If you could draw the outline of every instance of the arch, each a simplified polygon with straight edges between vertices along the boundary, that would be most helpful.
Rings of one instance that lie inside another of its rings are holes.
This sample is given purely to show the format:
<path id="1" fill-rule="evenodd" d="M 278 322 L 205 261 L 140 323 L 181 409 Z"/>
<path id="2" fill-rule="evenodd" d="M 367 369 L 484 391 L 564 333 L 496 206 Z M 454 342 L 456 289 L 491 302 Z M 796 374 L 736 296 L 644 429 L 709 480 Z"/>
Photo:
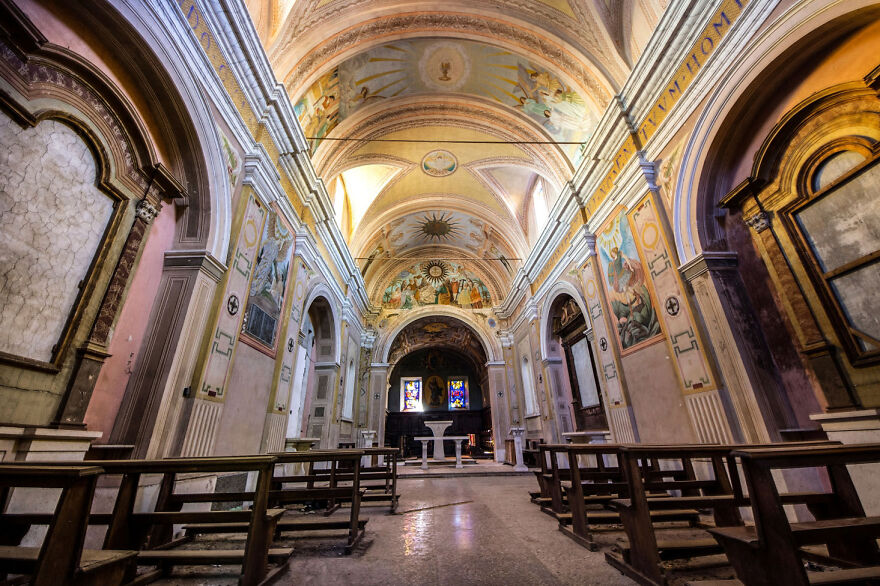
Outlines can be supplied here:
<path id="1" fill-rule="evenodd" d="M 320 299 L 324 299 L 329 307 L 332 321 L 330 327 L 333 334 L 333 360 L 336 364 L 340 364 L 341 348 L 341 338 L 338 334 L 338 329 L 341 322 L 340 311 L 335 302 L 335 298 L 329 287 L 324 283 L 318 283 L 310 289 L 304 304 L 304 313 L 308 313 L 314 302 Z M 312 324 L 315 329 L 316 335 L 318 326 L 313 320 Z"/>
<path id="2" fill-rule="evenodd" d="M 540 335 L 540 347 L 542 360 L 546 360 L 553 357 L 549 351 L 549 345 L 552 333 L 550 330 L 552 326 L 551 319 L 551 311 L 554 301 L 561 295 L 566 294 L 573 298 L 578 305 L 583 315 L 587 316 L 587 304 L 581 292 L 572 283 L 565 281 L 558 281 L 551 288 L 545 296 L 540 315 L 540 322 L 541 326 Z"/>
<path id="3" fill-rule="evenodd" d="M 686 263 L 724 238 L 715 216 L 715 206 L 725 188 L 713 183 L 714 148 L 729 131 L 728 122 L 733 119 L 746 101 L 753 101 L 755 88 L 762 83 L 762 78 L 808 37 L 835 21 L 847 18 L 847 22 L 839 28 L 855 27 L 852 14 L 877 10 L 876 4 L 868 0 L 818 0 L 796 6 L 780 17 L 778 21 L 765 29 L 745 47 L 745 52 L 732 61 L 737 65 L 716 83 L 716 90 L 708 96 L 683 150 L 681 167 L 675 187 L 675 198 L 673 204 L 673 229 L 680 262 Z"/>
<path id="4" fill-rule="evenodd" d="M 398 335 L 405 327 L 421 318 L 435 316 L 442 316 L 455 318 L 470 328 L 480 341 L 486 353 L 487 361 L 492 362 L 499 360 L 502 355 L 500 343 L 488 336 L 476 319 L 463 310 L 448 306 L 431 306 L 409 310 L 402 316 L 398 322 L 377 340 L 375 356 L 379 357 L 381 363 L 387 362 L 392 344 Z"/>
<path id="5" fill-rule="evenodd" d="M 191 124 L 182 127 L 183 132 L 190 141 L 192 150 L 201 154 L 201 164 L 196 171 L 200 176 L 196 186 L 190 189 L 191 197 L 202 199 L 198 209 L 200 226 L 204 227 L 195 238 L 178 235 L 178 240 L 188 248 L 202 246 L 214 259 L 225 259 L 230 245 L 232 189 L 228 177 L 220 134 L 206 96 L 212 94 L 223 95 L 224 91 L 218 77 L 206 81 L 194 75 L 187 65 L 188 60 L 181 59 L 178 50 L 188 50 L 194 62 L 202 61 L 204 57 L 201 46 L 179 47 L 181 39 L 189 39 L 192 35 L 176 3 L 142 3 L 135 0 L 126 0 L 115 4 L 113 8 L 132 27 L 131 42 L 143 46 L 143 53 L 158 61 L 163 79 L 161 86 L 173 100 L 172 112 L 182 110 L 183 117 L 190 120 Z M 217 88 L 207 89 L 199 84 L 213 85 Z M 125 55 L 137 53 L 128 50 Z M 114 35 L 119 36 L 119 31 L 114 31 Z"/>

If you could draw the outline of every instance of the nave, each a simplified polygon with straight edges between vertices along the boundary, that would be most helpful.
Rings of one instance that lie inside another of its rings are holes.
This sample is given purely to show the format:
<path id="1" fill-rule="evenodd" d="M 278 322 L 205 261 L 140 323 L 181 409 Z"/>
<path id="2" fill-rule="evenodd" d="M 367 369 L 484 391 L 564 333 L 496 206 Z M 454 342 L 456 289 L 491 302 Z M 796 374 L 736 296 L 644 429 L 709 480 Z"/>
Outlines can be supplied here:
<path id="1" fill-rule="evenodd" d="M 880 1 L 863 0 L 0 0 L 0 574 L 14 584 L 144 584 L 207 571 L 249 586 L 278 580 L 357 581 L 358 568 L 383 583 L 414 568 L 440 582 L 448 574 L 478 583 L 619 578 L 610 568 L 644 584 L 681 584 L 698 577 L 769 586 L 876 582 L 880 528 L 880 311 Z M 421 516 L 430 547 L 407 561 L 406 521 Z M 689 565 L 714 565 L 719 574 L 687 576 Z M 329 530 L 326 552 L 306 537 Z"/>

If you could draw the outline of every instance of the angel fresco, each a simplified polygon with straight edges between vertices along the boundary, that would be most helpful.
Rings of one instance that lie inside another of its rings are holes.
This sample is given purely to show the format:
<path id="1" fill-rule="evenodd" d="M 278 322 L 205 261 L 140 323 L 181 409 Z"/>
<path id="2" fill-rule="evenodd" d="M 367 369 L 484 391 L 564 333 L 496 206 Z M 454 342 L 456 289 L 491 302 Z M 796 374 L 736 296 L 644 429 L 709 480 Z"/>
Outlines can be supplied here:
<path id="1" fill-rule="evenodd" d="M 606 285 L 612 310 L 616 319 L 618 336 L 623 350 L 625 350 L 651 338 L 660 333 L 660 325 L 646 282 L 645 273 L 639 259 L 628 223 L 624 214 L 619 214 L 597 238 L 597 248 L 603 261 Z"/>
<path id="2" fill-rule="evenodd" d="M 491 294 L 485 284 L 471 272 L 454 263 L 445 261 L 430 261 L 409 268 L 403 271 L 387 286 L 382 295 L 382 306 L 386 309 L 412 309 L 427 305 L 451 305 L 466 309 L 479 309 L 492 306 Z"/>
<path id="3" fill-rule="evenodd" d="M 247 313 L 246 331 L 270 345 L 274 342 L 275 326 L 280 316 L 286 288 L 293 248 L 293 235 L 275 213 L 270 213 L 266 221 L 261 249 L 258 254 L 249 293 Z M 255 314 L 252 306 L 258 307 L 261 312 L 270 316 L 271 320 L 255 320 L 250 318 Z M 264 327 L 268 322 L 272 327 L 268 329 Z"/>

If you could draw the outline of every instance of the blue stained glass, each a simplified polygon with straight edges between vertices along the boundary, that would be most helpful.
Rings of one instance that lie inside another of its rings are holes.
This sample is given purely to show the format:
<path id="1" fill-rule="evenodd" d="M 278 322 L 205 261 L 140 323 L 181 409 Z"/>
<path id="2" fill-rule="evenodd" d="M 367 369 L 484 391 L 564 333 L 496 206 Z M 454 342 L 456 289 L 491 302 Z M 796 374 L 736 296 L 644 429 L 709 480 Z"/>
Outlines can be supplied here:
<path id="1" fill-rule="evenodd" d="M 404 382 L 404 400 L 403 411 L 421 411 L 421 380 L 409 380 Z"/>
<path id="2" fill-rule="evenodd" d="M 466 378 L 450 378 L 448 382 L 448 399 L 449 409 L 468 409 L 468 383 Z"/>

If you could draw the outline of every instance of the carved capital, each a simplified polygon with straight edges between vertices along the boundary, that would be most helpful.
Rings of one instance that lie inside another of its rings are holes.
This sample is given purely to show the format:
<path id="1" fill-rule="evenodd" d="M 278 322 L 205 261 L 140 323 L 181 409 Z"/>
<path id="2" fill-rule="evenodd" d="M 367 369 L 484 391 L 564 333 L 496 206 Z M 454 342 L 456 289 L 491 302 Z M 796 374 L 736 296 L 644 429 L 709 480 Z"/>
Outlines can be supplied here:
<path id="1" fill-rule="evenodd" d="M 136 206 L 136 217 L 148 224 L 153 221 L 160 211 L 158 206 L 154 205 L 145 199 L 138 202 Z"/>
<path id="2" fill-rule="evenodd" d="M 761 211 L 756 214 L 744 219 L 745 223 L 754 230 L 759 233 L 767 229 L 771 226 L 771 218 L 770 214 L 764 211 Z"/>

